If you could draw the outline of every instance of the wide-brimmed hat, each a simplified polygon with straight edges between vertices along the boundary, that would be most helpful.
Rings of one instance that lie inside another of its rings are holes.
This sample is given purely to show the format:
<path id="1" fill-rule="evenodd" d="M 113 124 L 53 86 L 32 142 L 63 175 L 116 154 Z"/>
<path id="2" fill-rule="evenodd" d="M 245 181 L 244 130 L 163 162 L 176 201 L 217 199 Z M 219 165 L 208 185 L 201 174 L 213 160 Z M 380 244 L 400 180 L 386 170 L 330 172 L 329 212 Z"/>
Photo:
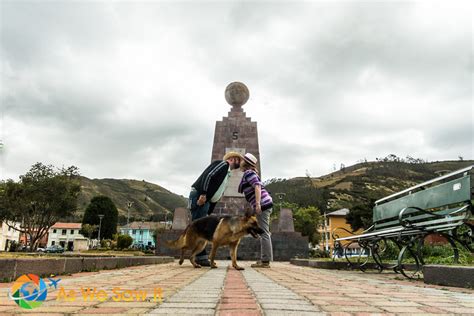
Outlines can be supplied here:
<path id="1" fill-rule="evenodd" d="M 229 159 L 232 158 L 237 157 L 235 158 L 243 159 L 243 157 L 240 153 L 232 151 L 227 153 L 226 153 L 223 158 L 224 161 Z"/>
<path id="2" fill-rule="evenodd" d="M 258 160 L 257 159 L 254 155 L 250 153 L 246 153 L 243 158 L 243 160 L 251 166 L 256 168 Z"/>

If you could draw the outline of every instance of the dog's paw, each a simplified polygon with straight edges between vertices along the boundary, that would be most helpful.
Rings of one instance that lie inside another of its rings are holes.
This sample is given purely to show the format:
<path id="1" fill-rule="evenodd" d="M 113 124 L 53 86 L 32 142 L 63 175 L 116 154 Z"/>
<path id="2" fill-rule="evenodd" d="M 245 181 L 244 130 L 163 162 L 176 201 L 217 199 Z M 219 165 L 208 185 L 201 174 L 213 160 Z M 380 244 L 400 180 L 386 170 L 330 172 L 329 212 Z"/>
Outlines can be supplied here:
<path id="1" fill-rule="evenodd" d="M 235 266 L 233 267 L 237 270 L 245 270 L 245 268 L 239 266 Z"/>
<path id="2" fill-rule="evenodd" d="M 218 265 L 211 265 L 210 268 L 213 269 L 219 268 L 216 266 Z"/>
<path id="3" fill-rule="evenodd" d="M 179 265 L 182 265 L 184 261 L 184 259 L 180 259 L 182 260 L 179 260 Z"/>
<path id="4" fill-rule="evenodd" d="M 201 265 L 196 264 L 195 266 L 194 264 L 194 268 L 201 268 Z"/>

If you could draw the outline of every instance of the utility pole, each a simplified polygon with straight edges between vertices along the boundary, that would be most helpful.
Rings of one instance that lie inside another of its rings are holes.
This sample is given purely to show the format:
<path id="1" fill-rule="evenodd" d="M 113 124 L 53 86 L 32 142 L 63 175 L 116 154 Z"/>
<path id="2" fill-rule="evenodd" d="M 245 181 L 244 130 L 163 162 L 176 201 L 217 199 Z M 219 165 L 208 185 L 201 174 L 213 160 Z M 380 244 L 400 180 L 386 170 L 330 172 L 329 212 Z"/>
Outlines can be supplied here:
<path id="1" fill-rule="evenodd" d="M 102 218 L 105 216 L 101 214 L 99 215 L 98 216 L 100 221 L 99 228 L 98 236 L 99 244 L 100 246 L 100 242 L 101 238 L 100 240 L 101 230 L 101 226 Z"/>

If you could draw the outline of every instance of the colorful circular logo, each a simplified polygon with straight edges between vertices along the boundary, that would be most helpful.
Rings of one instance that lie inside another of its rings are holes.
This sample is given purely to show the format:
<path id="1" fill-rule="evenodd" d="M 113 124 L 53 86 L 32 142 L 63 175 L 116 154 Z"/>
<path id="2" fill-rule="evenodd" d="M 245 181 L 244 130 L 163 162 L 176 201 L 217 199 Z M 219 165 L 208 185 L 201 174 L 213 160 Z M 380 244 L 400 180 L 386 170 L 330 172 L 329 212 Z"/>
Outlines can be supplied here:
<path id="1" fill-rule="evenodd" d="M 23 308 L 28 309 L 32 309 L 41 306 L 46 299 L 47 295 L 47 287 L 44 281 L 35 274 L 26 274 L 21 276 L 17 279 L 13 285 L 9 294 L 10 298 L 15 301 L 17 305 Z"/>

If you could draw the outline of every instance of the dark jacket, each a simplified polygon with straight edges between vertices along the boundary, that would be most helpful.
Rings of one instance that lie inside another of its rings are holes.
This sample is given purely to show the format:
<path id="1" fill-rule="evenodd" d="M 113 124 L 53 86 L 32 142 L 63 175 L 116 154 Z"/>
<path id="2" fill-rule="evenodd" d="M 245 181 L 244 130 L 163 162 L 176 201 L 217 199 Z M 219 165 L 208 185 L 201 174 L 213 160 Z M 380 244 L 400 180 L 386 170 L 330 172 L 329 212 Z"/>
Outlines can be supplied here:
<path id="1" fill-rule="evenodd" d="M 191 187 L 195 188 L 199 195 L 206 194 L 206 201 L 210 201 L 224 180 L 227 174 L 229 167 L 229 163 L 225 161 L 220 160 L 216 160 L 211 163 L 203 172 Z M 216 203 L 210 203 L 210 208 L 209 213 L 211 213 L 214 208 Z"/>

